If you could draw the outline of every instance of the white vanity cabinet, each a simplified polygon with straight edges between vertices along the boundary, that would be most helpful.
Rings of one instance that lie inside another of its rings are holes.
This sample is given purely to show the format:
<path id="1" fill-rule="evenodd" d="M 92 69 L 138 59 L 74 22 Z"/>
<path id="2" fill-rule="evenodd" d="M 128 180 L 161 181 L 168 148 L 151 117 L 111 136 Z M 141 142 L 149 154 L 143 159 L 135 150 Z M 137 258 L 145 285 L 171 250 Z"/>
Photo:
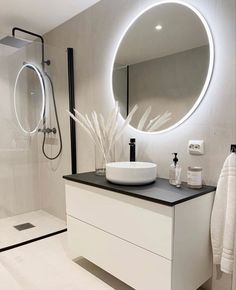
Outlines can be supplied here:
<path id="1" fill-rule="evenodd" d="M 66 180 L 66 194 L 68 237 L 69 246 L 75 258 L 80 256 L 84 257 L 134 288 L 140 290 L 195 290 L 212 276 L 212 265 L 209 229 L 210 223 L 210 217 L 214 193 L 210 192 L 184 202 L 169 206 L 97 187 Z"/>

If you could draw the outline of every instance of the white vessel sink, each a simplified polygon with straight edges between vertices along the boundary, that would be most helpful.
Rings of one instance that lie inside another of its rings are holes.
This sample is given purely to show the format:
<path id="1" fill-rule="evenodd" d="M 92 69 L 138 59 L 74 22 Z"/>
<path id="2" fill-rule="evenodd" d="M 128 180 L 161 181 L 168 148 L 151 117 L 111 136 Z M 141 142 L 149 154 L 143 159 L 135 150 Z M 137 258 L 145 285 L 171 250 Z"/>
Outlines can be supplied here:
<path id="1" fill-rule="evenodd" d="M 150 183 L 154 181 L 155 181 L 157 173 L 157 165 L 153 163 L 145 162 L 113 162 L 111 163 L 107 163 L 106 166 L 106 179 L 111 182 L 113 183 L 125 185 L 141 185 Z"/>

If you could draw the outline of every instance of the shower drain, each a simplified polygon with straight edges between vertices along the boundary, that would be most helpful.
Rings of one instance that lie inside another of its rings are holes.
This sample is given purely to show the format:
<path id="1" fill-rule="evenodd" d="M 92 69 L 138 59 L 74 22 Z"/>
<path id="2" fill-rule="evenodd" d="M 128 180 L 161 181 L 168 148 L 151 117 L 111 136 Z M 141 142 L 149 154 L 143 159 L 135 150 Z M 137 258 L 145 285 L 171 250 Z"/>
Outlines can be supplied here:
<path id="1" fill-rule="evenodd" d="M 29 223 L 22 223 L 24 224 L 20 224 L 13 227 L 15 228 L 19 231 L 25 230 L 28 229 L 35 227 L 33 224 Z"/>

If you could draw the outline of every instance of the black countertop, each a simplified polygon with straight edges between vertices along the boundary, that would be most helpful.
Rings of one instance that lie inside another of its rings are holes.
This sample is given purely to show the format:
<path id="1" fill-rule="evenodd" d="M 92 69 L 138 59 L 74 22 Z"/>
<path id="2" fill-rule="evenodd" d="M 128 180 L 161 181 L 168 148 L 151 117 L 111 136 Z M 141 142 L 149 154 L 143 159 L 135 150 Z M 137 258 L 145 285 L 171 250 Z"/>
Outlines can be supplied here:
<path id="1" fill-rule="evenodd" d="M 106 180 L 105 176 L 99 176 L 94 173 L 96 172 L 88 172 L 86 173 L 76 174 L 63 176 L 64 179 L 71 181 L 88 185 L 112 191 L 127 195 L 146 200 L 166 205 L 171 206 L 184 202 L 208 193 L 215 191 L 216 188 L 212 186 L 208 186 L 204 185 L 201 189 L 191 189 L 186 186 L 186 183 L 183 183 L 180 188 L 170 185 L 168 180 L 161 178 L 157 178 L 155 182 L 147 185 L 132 186 L 122 185 L 118 185 L 111 183 Z"/>

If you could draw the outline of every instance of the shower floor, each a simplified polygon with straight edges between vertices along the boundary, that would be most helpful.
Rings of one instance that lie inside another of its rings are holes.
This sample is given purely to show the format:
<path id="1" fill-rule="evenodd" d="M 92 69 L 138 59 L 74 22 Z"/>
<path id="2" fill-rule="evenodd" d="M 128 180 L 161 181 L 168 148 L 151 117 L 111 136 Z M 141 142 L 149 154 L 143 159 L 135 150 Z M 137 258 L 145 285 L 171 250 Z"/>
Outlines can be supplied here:
<path id="1" fill-rule="evenodd" d="M 0 250 L 7 247 L 25 242 L 34 239 L 66 229 L 66 222 L 42 210 L 38 210 L 36 211 L 30 212 L 10 217 L 0 219 Z"/>

